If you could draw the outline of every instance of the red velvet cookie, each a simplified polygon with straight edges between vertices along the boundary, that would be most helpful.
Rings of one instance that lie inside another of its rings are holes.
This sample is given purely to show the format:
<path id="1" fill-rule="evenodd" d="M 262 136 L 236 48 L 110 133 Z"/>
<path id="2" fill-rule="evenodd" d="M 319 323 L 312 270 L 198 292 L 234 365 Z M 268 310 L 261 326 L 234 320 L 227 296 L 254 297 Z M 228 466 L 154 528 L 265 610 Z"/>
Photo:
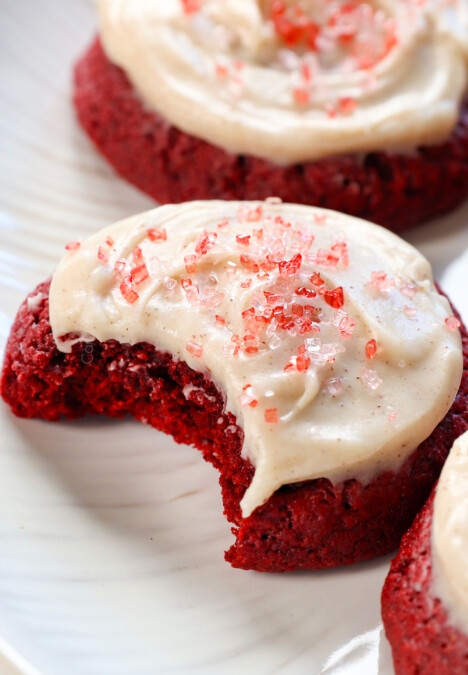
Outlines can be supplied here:
<path id="1" fill-rule="evenodd" d="M 431 535 L 434 499 L 436 487 L 430 497 L 408 532 L 403 537 L 399 552 L 393 561 L 382 592 L 382 613 L 386 634 L 392 648 L 396 675 L 465 675 L 468 671 L 468 636 L 452 625 L 447 612 L 440 598 L 436 597 L 432 588 L 433 578 L 433 565 L 431 551 Z"/>
<path id="2" fill-rule="evenodd" d="M 176 441 L 194 445 L 219 470 L 225 515 L 232 524 L 236 542 L 226 553 L 226 558 L 234 567 L 272 572 L 324 568 L 353 563 L 384 554 L 395 548 L 425 500 L 439 474 L 453 441 L 468 428 L 468 334 L 462 324 L 464 368 L 460 389 L 447 415 L 397 472 L 385 471 L 365 485 L 354 479 L 337 484 L 322 478 L 283 486 L 247 518 L 241 516 L 240 502 L 253 477 L 253 466 L 241 456 L 243 433 L 232 414 L 225 411 L 223 395 L 207 377 L 145 342 L 131 346 L 116 341 L 76 343 L 69 354 L 58 351 L 49 324 L 49 281 L 36 288 L 21 307 L 12 328 L 6 351 L 1 384 L 2 396 L 16 415 L 58 421 L 62 416 L 70 419 L 97 413 L 119 418 L 128 414 L 172 435 Z"/>
<path id="3" fill-rule="evenodd" d="M 145 106 L 123 71 L 109 61 L 102 48 L 101 42 L 97 39 L 76 64 L 74 102 L 80 123 L 96 146 L 121 176 L 161 203 L 175 203 L 195 199 L 264 199 L 271 195 L 279 196 L 283 201 L 320 206 L 368 219 L 399 233 L 427 219 L 446 213 L 464 200 L 468 194 L 468 110 L 466 98 L 461 108 L 458 124 L 446 142 L 420 148 L 409 154 L 373 152 L 362 155 L 351 154 L 285 166 L 281 166 L 255 156 L 255 148 L 247 155 L 235 155 L 182 131 Z"/>

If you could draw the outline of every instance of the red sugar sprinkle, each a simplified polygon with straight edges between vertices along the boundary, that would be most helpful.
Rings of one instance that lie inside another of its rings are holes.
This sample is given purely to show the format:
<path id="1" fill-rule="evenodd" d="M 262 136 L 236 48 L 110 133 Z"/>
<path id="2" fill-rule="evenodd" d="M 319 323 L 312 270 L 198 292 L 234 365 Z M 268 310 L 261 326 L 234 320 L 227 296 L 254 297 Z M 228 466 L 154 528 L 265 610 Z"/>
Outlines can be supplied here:
<path id="1" fill-rule="evenodd" d="M 194 273 L 197 271 L 197 264 L 196 264 L 198 259 L 196 255 L 192 254 L 191 254 L 184 256 L 184 261 L 187 273 L 189 274 Z"/>
<path id="2" fill-rule="evenodd" d="M 228 70 L 227 66 L 224 65 L 219 63 L 216 63 L 215 68 L 217 76 L 223 78 L 227 76 L 228 74 Z"/>
<path id="3" fill-rule="evenodd" d="M 199 344 L 193 340 L 189 340 L 186 344 L 186 348 L 188 352 L 194 356 L 194 357 L 199 358 L 201 357 L 203 353 L 203 349 L 202 345 Z"/>
<path id="4" fill-rule="evenodd" d="M 260 204 L 256 209 L 251 209 L 247 211 L 247 221 L 250 222 L 258 222 L 263 216 L 263 208 Z"/>
<path id="5" fill-rule="evenodd" d="M 181 279 L 181 286 L 185 289 L 191 286 L 192 286 L 192 280 L 188 278 L 189 279 L 184 279 Z"/>
<path id="6" fill-rule="evenodd" d="M 136 246 L 133 250 L 132 252 L 132 256 L 133 260 L 136 264 L 141 263 L 143 260 L 142 252 L 140 247 Z"/>
<path id="7" fill-rule="evenodd" d="M 181 2 L 183 6 L 184 12 L 188 15 L 194 14 L 200 10 L 200 0 L 181 0 Z"/>
<path id="8" fill-rule="evenodd" d="M 308 369 L 311 362 L 310 358 L 309 358 L 302 354 L 301 354 L 297 356 L 296 361 L 296 367 L 299 372 L 303 372 L 307 370 Z"/>
<path id="9" fill-rule="evenodd" d="M 238 354 L 240 347 L 241 342 L 240 337 L 236 334 L 231 337 L 231 344 L 226 346 L 225 351 L 227 353 L 234 355 L 234 356 Z"/>
<path id="10" fill-rule="evenodd" d="M 303 306 L 295 303 L 294 302 L 291 306 L 291 310 L 292 314 L 297 316 L 302 317 L 304 312 L 304 310 Z"/>
<path id="11" fill-rule="evenodd" d="M 337 116 L 337 111 L 336 107 L 332 104 L 331 103 L 327 103 L 324 108 L 327 115 L 331 120 Z"/>
<path id="12" fill-rule="evenodd" d="M 65 249 L 69 251 L 78 249 L 81 245 L 82 244 L 78 241 L 71 241 L 65 245 Z"/>
<path id="13" fill-rule="evenodd" d="M 333 319 L 333 325 L 337 326 L 339 330 L 342 337 L 347 338 L 351 337 L 353 333 L 356 323 L 355 319 L 352 318 L 342 310 L 338 309 Z"/>
<path id="14" fill-rule="evenodd" d="M 349 257 L 346 242 L 337 242 L 331 246 L 331 251 L 338 252 L 342 263 L 345 268 L 349 266 Z"/>
<path id="15" fill-rule="evenodd" d="M 253 229 L 252 232 L 255 237 L 259 240 L 261 240 L 263 237 L 263 229 Z"/>
<path id="16" fill-rule="evenodd" d="M 112 247 L 114 245 L 114 241 L 110 236 L 106 238 L 106 244 L 110 247 Z"/>
<path id="17" fill-rule="evenodd" d="M 126 293 L 124 297 L 126 301 L 130 304 L 134 304 L 139 297 L 139 295 L 132 289 Z"/>
<path id="18" fill-rule="evenodd" d="M 339 99 L 339 109 L 342 114 L 348 115 L 353 113 L 357 107 L 357 103 L 355 99 L 351 97 L 344 97 Z"/>
<path id="19" fill-rule="evenodd" d="M 415 317 L 417 313 L 417 308 L 406 305 L 405 305 L 403 309 L 405 315 L 410 318 Z"/>
<path id="20" fill-rule="evenodd" d="M 327 219 L 327 215 L 323 213 L 315 213 L 314 215 L 314 219 L 317 224 L 323 224 L 325 223 Z"/>
<path id="21" fill-rule="evenodd" d="M 98 250 L 97 256 L 100 263 L 104 265 L 108 263 L 109 261 L 109 251 L 102 246 L 100 246 Z"/>
<path id="22" fill-rule="evenodd" d="M 216 323 L 217 323 L 224 326 L 226 322 L 224 318 L 218 315 L 215 315 L 215 317 Z"/>
<path id="23" fill-rule="evenodd" d="M 229 225 L 229 221 L 228 219 L 224 219 L 224 220 L 219 223 L 218 223 L 217 227 L 219 228 L 223 228 Z"/>
<path id="24" fill-rule="evenodd" d="M 254 397 L 256 396 L 255 391 L 251 384 L 249 384 L 243 387 L 243 393 L 238 397 L 240 402 L 242 406 L 248 406 L 254 408 L 258 405 L 258 400 Z"/>
<path id="25" fill-rule="evenodd" d="M 271 424 L 275 424 L 279 422 L 279 418 L 278 413 L 276 408 L 269 408 L 271 409 L 266 409 L 264 414 L 265 420 L 267 423 Z"/>
<path id="26" fill-rule="evenodd" d="M 302 335 L 306 334 L 310 332 L 320 332 L 320 328 L 317 326 L 312 324 L 312 321 L 309 319 L 300 319 L 302 320 L 296 322 L 296 325 L 300 326 L 299 327 L 299 333 Z"/>
<path id="27" fill-rule="evenodd" d="M 275 304 L 281 302 L 282 298 L 280 295 L 276 295 L 267 291 L 264 291 L 264 295 L 267 301 L 267 305 L 277 305 Z M 281 309 L 282 312 L 282 306 L 280 309 Z"/>
<path id="28" fill-rule="evenodd" d="M 302 8 L 298 4 L 293 13 L 288 11 L 286 3 L 281 0 L 276 0 L 272 3 L 271 12 L 271 18 L 275 31 L 290 48 L 302 43 L 312 51 L 316 51 L 317 48 L 316 41 L 320 33 L 320 28 L 316 23 L 309 19 Z"/>
<path id="29" fill-rule="evenodd" d="M 130 272 L 131 279 L 135 284 L 139 285 L 149 277 L 149 273 L 147 268 L 144 263 L 135 268 Z"/>
<path id="30" fill-rule="evenodd" d="M 185 289 L 186 296 L 188 301 L 192 304 L 198 304 L 199 300 L 199 287 L 195 285 L 191 285 Z"/>
<path id="31" fill-rule="evenodd" d="M 301 73 L 303 78 L 306 82 L 310 82 L 312 78 L 312 75 L 310 67 L 307 63 L 302 63 L 301 68 Z"/>
<path id="32" fill-rule="evenodd" d="M 120 285 L 120 290 L 124 298 L 129 304 L 133 304 L 139 297 L 132 287 L 131 282 L 129 277 L 128 277 L 122 281 Z"/>
<path id="33" fill-rule="evenodd" d="M 124 272 L 125 268 L 126 265 L 124 261 L 116 261 L 115 266 L 114 264 L 114 269 L 117 274 L 121 274 Z"/>
<path id="34" fill-rule="evenodd" d="M 310 278 L 311 283 L 315 285 L 316 286 L 322 286 L 324 283 L 323 279 L 321 278 L 319 273 L 314 273 Z"/>
<path id="35" fill-rule="evenodd" d="M 308 289 L 305 287 L 300 287 L 296 289 L 295 294 L 300 296 L 304 296 L 308 298 L 311 298 L 316 297 L 317 293 L 313 290 L 312 289 Z"/>
<path id="36" fill-rule="evenodd" d="M 377 349 L 377 344 L 375 339 L 370 339 L 367 343 L 365 347 L 365 351 L 366 355 L 367 358 L 372 359 L 376 355 Z"/>
<path id="37" fill-rule="evenodd" d="M 264 271 L 258 274 L 257 273 L 257 278 L 260 280 L 264 281 L 270 278 L 268 272 Z"/>
<path id="38" fill-rule="evenodd" d="M 406 285 L 400 288 L 400 292 L 411 299 L 415 296 L 418 291 L 417 286 L 414 284 L 406 284 Z"/>
<path id="39" fill-rule="evenodd" d="M 309 255 L 309 261 L 323 266 L 327 266 L 336 267 L 339 261 L 338 257 L 333 255 L 329 252 L 324 249 L 319 249 L 316 255 Z"/>
<path id="40" fill-rule="evenodd" d="M 296 103 L 300 105 L 306 105 L 310 100 L 310 93 L 307 89 L 300 87 L 295 87 L 293 90 L 293 97 Z"/>
<path id="41" fill-rule="evenodd" d="M 263 271 L 268 272 L 273 271 L 276 267 L 277 264 L 272 260 L 271 259 L 269 255 L 267 255 L 265 260 L 261 263 L 261 267 Z"/>
<path id="42" fill-rule="evenodd" d="M 456 317 L 452 315 L 452 316 L 448 317 L 445 319 L 445 323 L 447 327 L 450 331 L 454 331 L 458 329 L 461 325 L 461 324 L 460 320 Z"/>
<path id="43" fill-rule="evenodd" d="M 151 228 L 147 230 L 147 234 L 150 240 L 154 242 L 159 242 L 166 241 L 167 239 L 167 233 L 165 228 Z"/>
<path id="44" fill-rule="evenodd" d="M 242 312 L 242 317 L 245 321 L 246 320 L 255 316 L 255 311 L 254 307 L 250 307 L 250 308 Z"/>
<path id="45" fill-rule="evenodd" d="M 200 255 L 204 255 L 214 246 L 216 242 L 217 234 L 213 233 L 204 232 L 204 234 L 199 236 L 196 241 L 195 248 L 195 252 Z"/>
<path id="46" fill-rule="evenodd" d="M 249 235 L 238 235 L 240 234 L 236 235 L 236 242 L 241 245 L 245 246 L 249 246 L 250 244 L 250 240 L 251 236 Z"/>
<path id="47" fill-rule="evenodd" d="M 371 274 L 371 285 L 375 287 L 379 292 L 386 292 L 395 287 L 396 283 L 394 278 L 387 278 L 387 274 L 382 271 L 373 271 Z"/>
<path id="48" fill-rule="evenodd" d="M 252 281 L 253 280 L 249 278 L 243 282 L 241 282 L 240 286 L 243 288 L 249 288 L 251 285 Z"/>
<path id="49" fill-rule="evenodd" d="M 327 289 L 324 294 L 324 298 L 327 304 L 336 309 L 338 309 L 342 307 L 344 303 L 344 295 L 342 286 L 331 291 Z"/>
<path id="50" fill-rule="evenodd" d="M 259 271 L 259 267 L 257 263 L 251 258 L 247 255 L 243 253 L 240 257 L 240 261 L 243 266 L 248 270 L 254 273 L 256 273 Z"/>
<path id="51" fill-rule="evenodd" d="M 291 277 L 295 276 L 300 267 L 302 263 L 302 257 L 299 253 L 290 260 L 288 261 L 280 261 L 278 264 L 280 276 Z"/>

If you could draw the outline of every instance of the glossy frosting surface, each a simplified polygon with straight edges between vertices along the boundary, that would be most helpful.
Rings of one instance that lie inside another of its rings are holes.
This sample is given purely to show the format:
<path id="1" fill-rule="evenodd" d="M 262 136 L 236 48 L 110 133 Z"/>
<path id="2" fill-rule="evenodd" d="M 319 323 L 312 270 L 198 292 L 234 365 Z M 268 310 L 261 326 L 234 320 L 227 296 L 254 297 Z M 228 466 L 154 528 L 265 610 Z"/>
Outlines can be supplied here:
<path id="1" fill-rule="evenodd" d="M 127 343 L 148 342 L 210 376 L 226 396 L 226 408 L 234 413 L 245 434 L 243 453 L 255 466 L 255 476 L 241 504 L 246 516 L 283 484 L 324 476 L 337 481 L 351 476 L 368 480 L 385 467 L 397 468 L 446 414 L 458 389 L 462 371 L 461 340 L 448 303 L 434 288 L 429 262 L 410 245 L 381 227 L 333 212 L 280 203 L 193 202 L 165 206 L 110 226 L 67 252 L 54 275 L 50 293 L 50 315 L 53 332 L 60 349 L 67 351 L 74 340 L 60 337 L 114 339 Z"/>
<path id="2" fill-rule="evenodd" d="M 324 3 L 313 0 L 274 3 L 267 0 L 131 0 L 99 0 L 100 35 L 109 59 L 121 66 L 145 102 L 178 128 L 230 151 L 265 158 L 283 165 L 344 153 L 389 149 L 407 149 L 444 140 L 453 130 L 467 85 L 468 57 L 468 0 L 377 0 L 368 3 L 339 0 Z"/>

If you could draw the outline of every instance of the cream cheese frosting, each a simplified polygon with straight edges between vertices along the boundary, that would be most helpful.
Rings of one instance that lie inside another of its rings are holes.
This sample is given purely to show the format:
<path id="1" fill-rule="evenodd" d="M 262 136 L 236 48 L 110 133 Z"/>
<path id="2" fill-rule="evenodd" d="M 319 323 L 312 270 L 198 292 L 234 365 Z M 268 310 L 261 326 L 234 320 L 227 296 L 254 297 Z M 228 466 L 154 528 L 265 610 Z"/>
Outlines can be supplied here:
<path id="1" fill-rule="evenodd" d="M 442 471 L 436 490 L 433 511 L 432 538 L 432 547 L 434 578 L 434 589 L 436 596 L 441 598 L 453 624 L 459 627 L 463 632 L 468 633 L 468 454 L 468 431 L 456 440 Z"/>
<path id="2" fill-rule="evenodd" d="M 197 202 L 164 206 L 110 226 L 67 252 L 54 274 L 50 291 L 50 323 L 59 349 L 67 352 L 78 339 L 116 340 L 131 344 L 147 342 L 207 374 L 225 395 L 226 409 L 234 414 L 244 433 L 243 456 L 251 460 L 256 473 L 240 505 L 246 517 L 282 485 L 323 476 L 337 482 L 353 476 L 367 482 L 383 469 L 397 469 L 445 415 L 458 391 L 462 370 L 461 339 L 447 300 L 435 290 L 429 262 L 409 244 L 378 226 L 334 212 L 268 200 L 264 202 Z"/>
<path id="3" fill-rule="evenodd" d="M 233 153 L 252 155 L 285 165 L 344 153 L 413 148 L 447 139 L 458 120 L 461 101 L 468 84 L 468 0 L 375 0 L 369 3 L 334 0 L 326 3 L 313 0 L 274 2 L 267 0 L 131 0 L 98 0 L 101 41 L 110 60 L 122 67 L 144 102 L 180 129 Z"/>

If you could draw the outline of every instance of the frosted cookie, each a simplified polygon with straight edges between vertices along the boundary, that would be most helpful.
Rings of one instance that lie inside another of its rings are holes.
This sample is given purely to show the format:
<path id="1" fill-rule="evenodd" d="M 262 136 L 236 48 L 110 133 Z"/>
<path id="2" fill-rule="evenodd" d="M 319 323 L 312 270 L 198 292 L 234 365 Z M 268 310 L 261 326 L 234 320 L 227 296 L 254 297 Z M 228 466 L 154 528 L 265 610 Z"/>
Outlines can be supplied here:
<path id="1" fill-rule="evenodd" d="M 385 229 L 341 214 L 308 207 L 273 202 L 198 202 L 165 206 L 110 226 L 84 242 L 71 242 L 52 279 L 32 293 L 19 310 L 7 347 L 2 379 L 2 394 L 16 415 L 57 420 L 96 412 L 118 417 L 127 413 L 172 435 L 176 441 L 194 444 L 219 471 L 226 517 L 234 526 L 236 541 L 226 557 L 236 567 L 269 571 L 329 567 L 371 558 L 393 549 L 427 497 L 452 444 L 466 423 L 466 384 L 460 335 L 466 332 L 446 298 L 435 288 L 429 263 L 414 248 Z"/>
<path id="2" fill-rule="evenodd" d="M 397 232 L 456 207 L 468 194 L 468 136 L 466 99 L 468 63 L 468 8 L 466 0 L 348 2 L 231 0 L 167 1 L 139 0 L 99 0 L 99 37 L 76 64 L 74 100 L 79 120 L 99 150 L 122 176 L 161 203 L 203 199 L 264 199 L 273 193 L 285 201 L 326 207 L 377 222 Z"/>
<path id="3" fill-rule="evenodd" d="M 454 444 L 437 485 L 409 532 L 404 536 L 399 553 L 392 563 L 382 594 L 382 611 L 386 633 L 392 647 L 396 675 L 409 675 L 415 673 L 422 675 L 465 675 L 468 671 L 468 582 L 466 560 L 467 544 L 468 466 L 468 433 L 464 433 Z"/>

